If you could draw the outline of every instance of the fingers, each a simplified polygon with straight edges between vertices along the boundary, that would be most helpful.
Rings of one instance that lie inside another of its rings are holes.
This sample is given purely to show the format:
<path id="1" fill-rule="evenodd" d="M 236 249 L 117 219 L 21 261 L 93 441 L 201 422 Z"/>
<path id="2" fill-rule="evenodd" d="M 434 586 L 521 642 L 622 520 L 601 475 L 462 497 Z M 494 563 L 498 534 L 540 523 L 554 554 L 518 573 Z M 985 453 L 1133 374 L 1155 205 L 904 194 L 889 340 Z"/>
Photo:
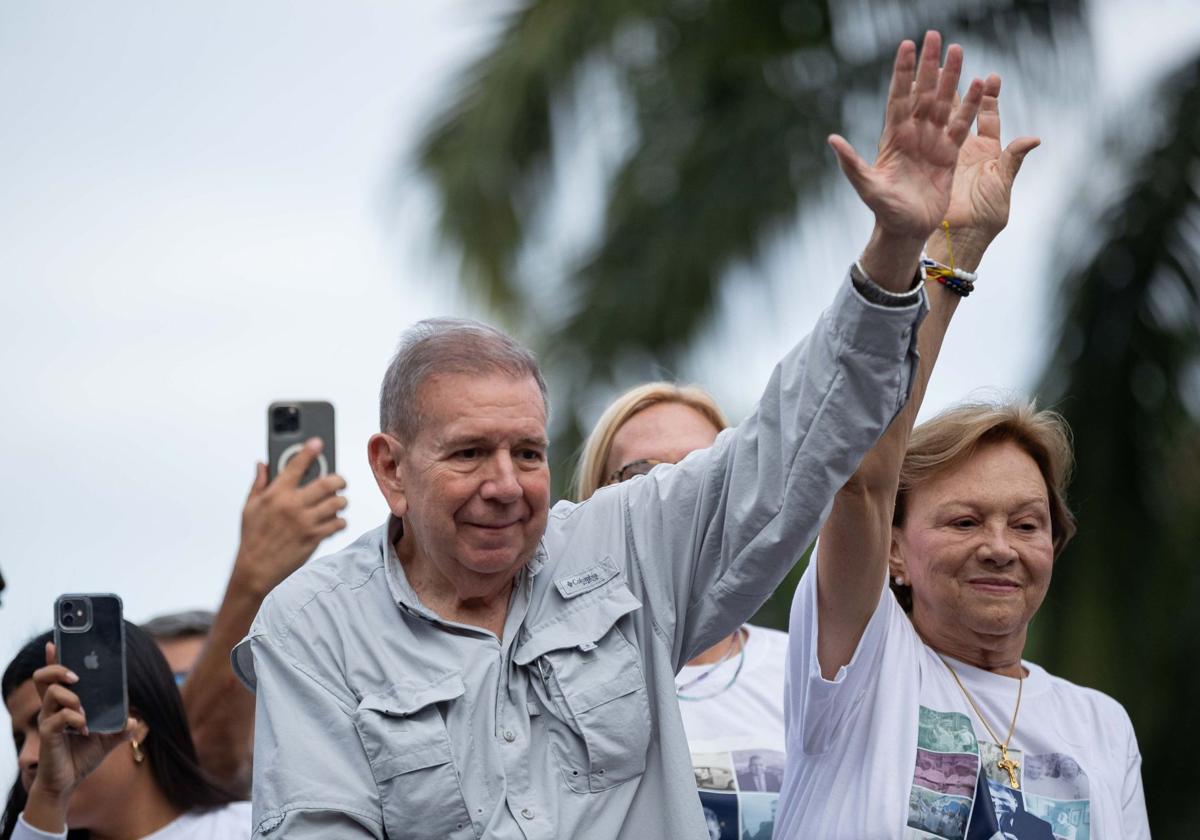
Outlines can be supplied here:
<path id="1" fill-rule="evenodd" d="M 61 684 L 55 683 L 47 686 L 42 696 L 42 706 L 39 716 L 39 732 L 44 735 L 58 734 L 64 731 L 68 726 L 73 727 L 84 735 L 88 735 L 86 716 L 78 696 Z"/>
<path id="2" fill-rule="evenodd" d="M 323 448 L 323 442 L 318 438 L 313 437 L 307 440 L 299 452 L 291 458 L 277 477 L 276 481 L 281 481 L 291 486 L 297 486 L 307 470 L 316 460 Z"/>
<path id="3" fill-rule="evenodd" d="M 86 718 L 82 711 L 68 708 L 62 708 L 52 714 L 44 714 L 39 716 L 39 734 L 43 739 L 61 735 L 69 728 L 74 730 L 85 736 L 90 735 L 86 723 Z"/>
<path id="4" fill-rule="evenodd" d="M 982 97 L 978 115 L 977 132 L 979 136 L 1000 141 L 1000 117 L 998 100 L 1001 84 L 1001 77 L 994 73 L 984 79 Z"/>
<path id="5" fill-rule="evenodd" d="M 940 66 L 941 37 L 937 31 L 929 30 L 925 36 L 918 65 L 915 86 L 916 104 L 912 114 L 920 118 L 927 117 L 934 103 L 937 89 Z"/>
<path id="6" fill-rule="evenodd" d="M 869 166 L 857 153 L 848 141 L 839 135 L 833 134 L 826 139 L 828 143 L 835 153 L 840 167 L 855 189 L 861 196 L 867 185 Z"/>
<path id="7" fill-rule="evenodd" d="M 322 502 L 313 509 L 313 517 L 316 522 L 321 523 L 330 518 L 335 516 L 348 506 L 348 501 L 343 497 L 337 495 Z"/>
<path id="8" fill-rule="evenodd" d="M 79 681 L 79 676 L 66 667 L 56 663 L 56 652 L 53 643 L 47 642 L 46 647 L 46 657 L 48 664 L 36 670 L 33 675 L 34 683 L 40 697 L 44 698 L 49 688 L 56 685 L 73 685 Z"/>
<path id="9" fill-rule="evenodd" d="M 912 106 L 911 101 L 915 81 L 916 59 L 916 47 L 913 41 L 905 40 L 899 46 L 894 63 L 893 72 L 886 109 L 886 121 L 896 122 L 908 116 Z"/>
<path id="10" fill-rule="evenodd" d="M 948 48 L 945 65 L 940 72 L 938 79 L 936 97 L 930 112 L 930 118 L 936 125 L 946 125 L 949 119 L 956 95 L 963 62 L 963 51 L 959 45 L 953 44 Z"/>
<path id="11" fill-rule="evenodd" d="M 248 498 L 253 498 L 262 493 L 266 488 L 269 482 L 268 471 L 266 464 L 259 462 L 256 463 L 255 476 Z"/>
<path id="12" fill-rule="evenodd" d="M 1014 180 L 1027 154 L 1035 148 L 1040 145 L 1040 139 L 1034 137 L 1022 136 L 1014 140 L 1002 151 L 1000 164 L 1009 183 Z"/>
<path id="13" fill-rule="evenodd" d="M 960 147 L 965 140 L 975 119 L 980 107 L 983 95 L 984 83 L 978 79 L 974 79 L 968 89 L 967 93 L 953 115 L 947 128 L 947 135 Z"/>
<path id="14" fill-rule="evenodd" d="M 345 489 L 346 483 L 342 477 L 336 474 L 330 474 L 309 483 L 297 492 L 297 498 L 302 505 L 307 507 L 322 501 L 333 494 Z"/>
<path id="15" fill-rule="evenodd" d="M 335 533 L 342 530 L 347 526 L 347 522 L 338 516 L 321 524 L 316 530 L 317 535 L 322 540 Z"/>

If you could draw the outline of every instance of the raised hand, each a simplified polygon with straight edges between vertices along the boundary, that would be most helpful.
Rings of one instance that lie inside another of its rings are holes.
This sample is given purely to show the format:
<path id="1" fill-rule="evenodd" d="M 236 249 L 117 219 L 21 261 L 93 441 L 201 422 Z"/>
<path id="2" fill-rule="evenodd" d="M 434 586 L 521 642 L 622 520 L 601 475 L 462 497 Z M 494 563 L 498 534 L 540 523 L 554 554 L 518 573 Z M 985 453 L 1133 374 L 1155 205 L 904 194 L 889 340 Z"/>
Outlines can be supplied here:
<path id="1" fill-rule="evenodd" d="M 321 451 L 322 443 L 318 437 L 306 442 L 302 450 L 285 465 L 273 482 L 268 483 L 266 465 L 258 463 L 256 477 L 243 510 L 240 544 L 234 574 L 238 582 L 263 596 L 305 562 L 323 539 L 346 527 L 346 521 L 338 515 L 347 505 L 346 499 L 338 494 L 347 483 L 337 474 L 326 475 L 300 487 L 300 480 Z"/>
<path id="2" fill-rule="evenodd" d="M 1041 143 L 1037 138 L 1026 136 L 1016 138 L 1005 148 L 1001 150 L 1001 124 L 998 99 L 1002 82 L 998 75 L 990 74 L 984 82 L 977 122 L 977 133 L 968 135 L 960 149 L 949 204 L 944 216 L 956 237 L 961 233 L 986 245 L 1007 223 L 1013 183 L 1026 155 Z"/>
<path id="3" fill-rule="evenodd" d="M 955 44 L 948 48 L 945 66 L 939 68 L 941 37 L 933 30 L 926 34 L 918 67 L 915 44 L 905 40 L 897 52 L 876 163 L 868 165 L 842 136 L 834 135 L 828 139 L 844 172 L 864 202 L 874 212 L 880 232 L 894 237 L 923 240 L 941 223 L 950 201 L 951 187 L 959 151 L 976 116 L 982 98 L 983 82 L 973 79 L 965 97 L 956 104 L 956 92 L 962 65 L 962 48 Z"/>
<path id="4" fill-rule="evenodd" d="M 93 734 L 88 731 L 86 714 L 77 695 L 67 687 L 79 680 L 75 674 L 57 663 L 54 643 L 46 643 L 46 666 L 35 671 L 33 680 L 43 703 L 38 718 L 40 744 L 37 773 L 31 787 L 25 813 L 27 822 L 38 828 L 59 831 L 63 829 L 70 796 L 87 775 L 93 771 L 116 746 L 132 737 L 138 724 L 133 718 L 128 720 L 123 732 L 112 734 Z M 76 732 L 67 732 L 69 726 Z"/>

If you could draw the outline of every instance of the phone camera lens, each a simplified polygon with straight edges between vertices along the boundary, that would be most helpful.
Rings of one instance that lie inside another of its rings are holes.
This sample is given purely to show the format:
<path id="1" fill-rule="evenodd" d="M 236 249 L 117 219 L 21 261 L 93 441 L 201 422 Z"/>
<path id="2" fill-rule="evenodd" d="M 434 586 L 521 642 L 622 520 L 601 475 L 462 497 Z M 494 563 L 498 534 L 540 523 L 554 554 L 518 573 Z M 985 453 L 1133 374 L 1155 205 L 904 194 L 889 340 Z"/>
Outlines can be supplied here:
<path id="1" fill-rule="evenodd" d="M 75 607 L 74 602 L 70 601 L 63 601 L 60 606 L 60 610 L 64 615 L 75 611 Z"/>
<path id="2" fill-rule="evenodd" d="M 75 623 L 75 614 L 68 613 L 63 615 L 61 620 L 63 625 L 69 627 L 73 626 Z"/>
<path id="3" fill-rule="evenodd" d="M 273 428 L 276 433 L 290 433 L 298 431 L 300 427 L 300 411 L 298 407 L 294 406 L 280 406 L 275 408 L 272 414 L 272 422 Z"/>

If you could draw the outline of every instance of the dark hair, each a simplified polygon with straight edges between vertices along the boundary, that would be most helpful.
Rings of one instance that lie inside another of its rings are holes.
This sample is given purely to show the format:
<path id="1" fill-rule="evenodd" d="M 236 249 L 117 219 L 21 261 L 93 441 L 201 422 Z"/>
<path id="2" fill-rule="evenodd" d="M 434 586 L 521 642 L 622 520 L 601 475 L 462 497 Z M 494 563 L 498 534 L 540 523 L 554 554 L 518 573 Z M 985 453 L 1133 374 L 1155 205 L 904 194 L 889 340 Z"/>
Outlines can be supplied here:
<path id="1" fill-rule="evenodd" d="M 205 637 L 210 632 L 216 615 L 210 610 L 197 609 L 160 615 L 141 624 L 141 629 L 156 641 L 173 640 L 198 636 Z"/>
<path id="2" fill-rule="evenodd" d="M 170 803 L 184 812 L 211 809 L 235 801 L 236 797 L 209 779 L 199 765 L 179 692 L 168 664 L 152 639 L 139 626 L 125 621 L 127 683 L 131 712 L 145 721 L 149 731 L 142 746 L 156 784 Z M 35 637 L 20 650 L 6 669 L 0 682 L 0 691 L 5 702 L 18 687 L 32 678 L 34 671 L 45 665 L 45 644 L 54 638 L 50 632 Z M 24 807 L 26 795 L 18 778 L 6 804 L 0 838 L 7 840 L 15 827 L 17 816 Z M 71 832 L 69 838 L 86 838 L 86 834 Z"/>

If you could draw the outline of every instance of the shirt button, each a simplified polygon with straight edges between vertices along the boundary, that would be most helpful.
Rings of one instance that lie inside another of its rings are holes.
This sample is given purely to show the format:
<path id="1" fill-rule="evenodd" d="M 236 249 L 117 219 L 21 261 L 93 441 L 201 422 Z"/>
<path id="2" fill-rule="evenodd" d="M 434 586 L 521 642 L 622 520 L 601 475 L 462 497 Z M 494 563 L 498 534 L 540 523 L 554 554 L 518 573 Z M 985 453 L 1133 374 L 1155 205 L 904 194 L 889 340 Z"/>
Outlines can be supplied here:
<path id="1" fill-rule="evenodd" d="M 528 820 L 532 820 L 534 817 L 534 812 L 529 808 L 523 808 L 520 813 L 522 817 Z"/>
<path id="2" fill-rule="evenodd" d="M 503 735 L 504 740 L 510 743 L 515 741 L 516 737 L 515 733 L 510 730 L 504 730 Z"/>

